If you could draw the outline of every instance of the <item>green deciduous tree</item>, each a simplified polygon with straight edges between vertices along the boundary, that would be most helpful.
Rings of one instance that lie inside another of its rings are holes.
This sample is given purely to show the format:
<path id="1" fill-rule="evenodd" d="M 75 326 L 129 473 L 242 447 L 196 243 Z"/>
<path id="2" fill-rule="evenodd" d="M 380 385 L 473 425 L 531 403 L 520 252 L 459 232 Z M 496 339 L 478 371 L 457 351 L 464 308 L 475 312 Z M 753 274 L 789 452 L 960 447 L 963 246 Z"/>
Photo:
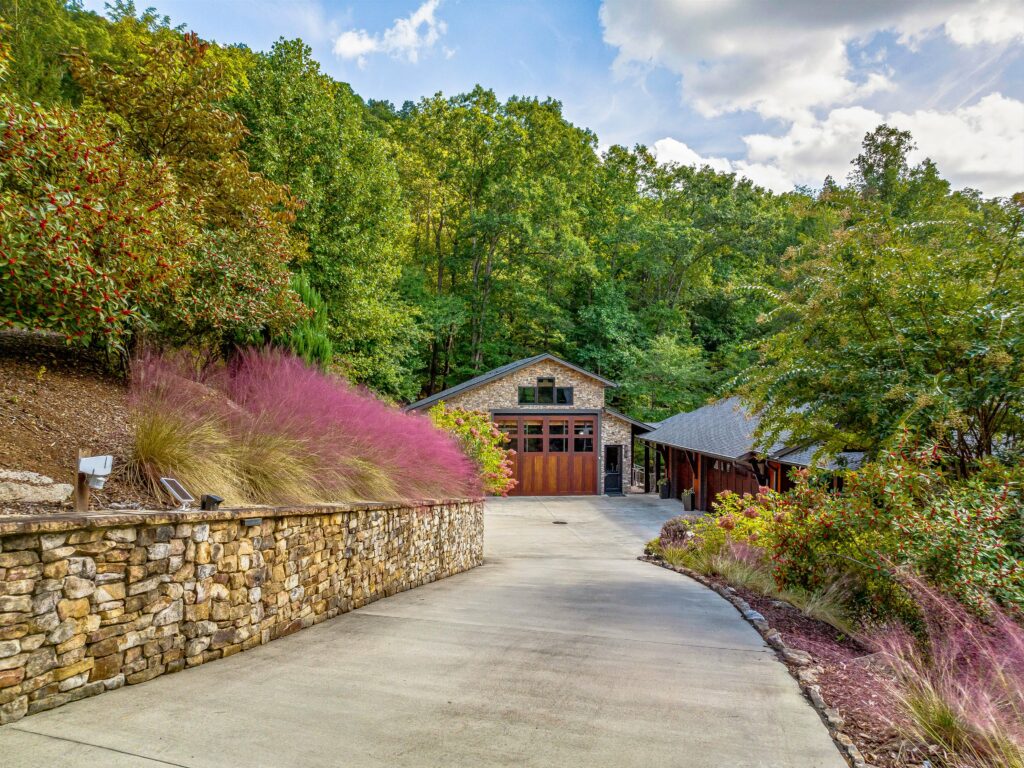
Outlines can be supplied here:
<path id="1" fill-rule="evenodd" d="M 113 64 L 95 60 L 87 50 L 77 53 L 71 60 L 72 73 L 83 91 L 84 107 L 110 121 L 121 141 L 143 161 L 167 165 L 173 175 L 177 198 L 187 209 L 197 232 L 193 245 L 188 287 L 180 310 L 163 330 L 179 342 L 188 338 L 246 342 L 286 328 L 304 316 L 301 303 L 291 289 L 288 265 L 305 258 L 304 242 L 290 232 L 296 204 L 288 189 L 252 171 L 241 147 L 246 133 L 241 120 L 226 104 L 239 83 L 231 55 L 198 39 L 194 34 L 180 34 L 163 26 L 155 29 L 130 15 L 112 24 Z"/>
<path id="2" fill-rule="evenodd" d="M 792 429 L 792 440 L 819 441 L 832 451 L 848 447 L 876 448 L 905 427 L 940 445 L 945 455 L 953 456 L 959 473 L 969 473 L 978 459 L 1021 445 L 1024 399 L 1024 195 L 1008 200 L 985 200 L 972 191 L 951 193 L 929 161 L 912 168 L 904 161 L 911 137 L 883 127 L 867 137 L 852 187 L 825 189 L 817 204 L 833 224 L 830 232 L 790 251 L 786 262 L 786 286 L 776 320 L 778 331 L 763 346 L 763 366 L 752 369 L 747 391 L 754 402 L 768 409 L 763 425 L 767 442 Z"/>
<path id="3" fill-rule="evenodd" d="M 254 168 L 277 183 L 286 184 L 301 202 L 293 229 L 307 240 L 310 258 L 304 268 L 313 287 L 322 295 L 331 319 L 331 335 L 338 365 L 352 378 L 391 396 L 408 397 L 417 391 L 406 362 L 416 340 L 415 309 L 404 301 L 396 289 L 405 259 L 406 216 L 394 156 L 399 148 L 372 128 L 365 107 L 348 86 L 325 76 L 303 42 L 280 40 L 268 54 L 255 56 L 246 72 L 247 88 L 234 99 L 250 132 L 244 146 Z"/>

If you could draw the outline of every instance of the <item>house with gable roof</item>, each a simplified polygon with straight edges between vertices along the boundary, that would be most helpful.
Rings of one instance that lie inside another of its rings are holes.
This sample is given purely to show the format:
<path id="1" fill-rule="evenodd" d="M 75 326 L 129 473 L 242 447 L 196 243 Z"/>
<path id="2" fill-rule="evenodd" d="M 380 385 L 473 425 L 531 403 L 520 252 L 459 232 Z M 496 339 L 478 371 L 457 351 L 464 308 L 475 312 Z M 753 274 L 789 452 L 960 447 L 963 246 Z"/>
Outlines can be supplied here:
<path id="1" fill-rule="evenodd" d="M 511 495 L 557 495 L 622 494 L 630 491 L 634 438 L 650 430 L 651 426 L 608 407 L 604 393 L 616 383 L 547 352 L 506 364 L 408 405 L 406 411 L 425 411 L 438 403 L 486 413 L 509 438 L 509 447 L 515 450 L 514 473 L 517 484 Z"/>

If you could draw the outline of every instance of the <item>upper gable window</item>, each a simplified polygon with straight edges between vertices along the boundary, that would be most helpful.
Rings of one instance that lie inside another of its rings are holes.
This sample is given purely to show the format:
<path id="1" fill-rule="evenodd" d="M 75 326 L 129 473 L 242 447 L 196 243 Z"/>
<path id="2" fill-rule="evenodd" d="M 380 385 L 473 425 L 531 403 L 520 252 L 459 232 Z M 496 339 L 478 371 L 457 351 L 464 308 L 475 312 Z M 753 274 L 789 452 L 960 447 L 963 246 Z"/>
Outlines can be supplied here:
<path id="1" fill-rule="evenodd" d="M 522 405 L 573 405 L 573 387 L 557 387 L 554 377 L 539 377 L 535 386 L 518 386 L 518 403 Z"/>
<path id="2" fill-rule="evenodd" d="M 537 404 L 554 404 L 555 400 L 554 396 L 555 390 L 555 378 L 538 378 L 537 383 Z"/>

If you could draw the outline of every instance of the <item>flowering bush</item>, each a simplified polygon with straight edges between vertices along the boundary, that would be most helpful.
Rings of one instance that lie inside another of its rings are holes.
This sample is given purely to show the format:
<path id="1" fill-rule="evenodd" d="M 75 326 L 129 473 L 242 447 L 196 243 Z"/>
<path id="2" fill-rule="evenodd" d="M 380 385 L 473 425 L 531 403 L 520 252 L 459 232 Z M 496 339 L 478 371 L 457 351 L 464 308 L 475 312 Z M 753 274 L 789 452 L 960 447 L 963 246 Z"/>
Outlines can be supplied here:
<path id="1" fill-rule="evenodd" d="M 434 428 L 428 418 L 403 413 L 337 377 L 322 372 L 283 352 L 248 350 L 229 363 L 198 366 L 184 356 L 146 356 L 134 365 L 132 391 L 137 427 L 134 466 L 140 475 L 151 480 L 173 472 L 196 494 L 215 492 L 232 502 L 283 503 L 328 501 L 442 498 L 476 496 L 482 491 L 474 467 L 447 433 Z"/>
<path id="2" fill-rule="evenodd" d="M 749 493 L 739 494 L 729 491 L 725 491 L 719 494 L 713 505 L 714 515 L 708 522 L 713 524 L 713 528 L 702 533 L 705 539 L 713 540 L 719 538 L 761 548 L 770 547 L 775 529 L 772 517 L 767 508 L 765 502 L 772 493 L 767 487 L 761 487 L 756 496 Z"/>
<path id="3" fill-rule="evenodd" d="M 161 160 L 140 160 L 100 124 L 69 110 L 22 106 L 0 99 L 0 215 L 0 326 L 58 332 L 69 342 L 125 353 L 129 336 L 143 328 L 178 341 L 198 337 L 241 340 L 261 334 L 263 327 L 279 333 L 307 314 L 290 285 L 286 266 L 292 255 L 285 237 L 253 212 L 243 231 L 198 229 L 192 208 L 181 200 L 173 171 Z"/>
<path id="4" fill-rule="evenodd" d="M 810 483 L 805 472 L 789 494 L 763 496 L 765 512 L 778 522 L 773 533 L 772 553 L 776 577 L 782 585 L 819 589 L 842 573 L 853 577 L 864 609 L 880 613 L 899 608 L 905 597 L 893 575 L 903 567 L 914 570 L 968 604 L 981 610 L 991 597 L 1004 604 L 1024 607 L 1024 569 L 1021 565 L 1018 532 L 1023 509 L 1018 471 L 994 466 L 966 481 L 952 481 L 943 474 L 939 453 L 931 449 L 921 450 L 899 447 L 846 476 L 843 492 L 837 495 Z"/>
<path id="5" fill-rule="evenodd" d="M 507 441 L 507 437 L 481 412 L 446 407 L 442 401 L 430 409 L 429 415 L 435 426 L 453 435 L 465 453 L 477 467 L 486 492 L 504 496 L 513 488 L 516 482 L 512 477 L 512 458 L 514 451 L 502 447 Z"/>
<path id="6" fill-rule="evenodd" d="M 720 493 L 711 515 L 664 527 L 660 546 L 696 569 L 723 571 L 722 558 L 733 559 L 738 544 L 747 554 L 762 557 L 779 590 L 810 594 L 841 593 L 850 613 L 883 617 L 895 615 L 913 619 L 916 609 L 903 584 L 906 573 L 916 573 L 980 613 L 992 601 L 1019 609 L 1024 608 L 1024 503 L 1021 492 L 1024 467 L 987 463 L 968 480 L 953 480 L 942 471 L 942 457 L 937 451 L 900 445 L 856 471 L 844 473 L 843 493 L 836 493 L 804 471 L 796 472 L 796 486 L 784 495 L 761 488 L 757 495 Z"/>
<path id="7" fill-rule="evenodd" d="M 756 497 L 748 493 L 740 494 L 725 490 L 716 499 L 712 513 L 696 518 L 675 517 L 662 527 L 658 541 L 663 550 L 668 548 L 700 550 L 704 556 L 716 555 L 731 549 L 735 544 L 745 552 L 752 549 L 760 550 L 758 557 L 766 558 L 765 549 L 773 539 L 774 525 L 770 515 L 762 502 L 771 491 L 762 487 Z"/>
<path id="8" fill-rule="evenodd" d="M 97 123 L 65 109 L 44 110 L 37 105 L 26 107 L 1 101 L 0 156 L 0 325 L 61 333 L 69 343 L 93 344 L 111 349 L 121 346 L 125 336 L 145 319 L 144 308 L 157 304 L 175 307 L 190 264 L 186 249 L 194 235 L 174 200 L 174 180 L 164 164 L 137 161 Z"/>

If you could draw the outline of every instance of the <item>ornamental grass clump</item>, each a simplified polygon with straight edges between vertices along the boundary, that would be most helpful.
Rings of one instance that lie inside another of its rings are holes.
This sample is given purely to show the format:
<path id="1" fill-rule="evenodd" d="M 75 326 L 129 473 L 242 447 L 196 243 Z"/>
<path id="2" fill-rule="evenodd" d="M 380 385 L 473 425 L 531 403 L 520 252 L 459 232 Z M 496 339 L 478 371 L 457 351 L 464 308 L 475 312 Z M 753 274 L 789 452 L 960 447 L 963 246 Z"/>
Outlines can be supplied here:
<path id="1" fill-rule="evenodd" d="M 176 476 L 195 493 L 216 493 L 231 503 L 291 504 L 356 500 L 389 500 L 478 496 L 482 490 L 474 466 L 451 437 L 431 425 L 429 418 L 403 413 L 341 379 L 308 366 L 296 356 L 278 351 L 246 350 L 227 363 L 197 364 L 183 355 L 148 355 L 135 362 L 132 393 L 136 424 L 136 441 L 133 465 L 137 475 L 151 482 L 168 473 Z"/>
<path id="2" fill-rule="evenodd" d="M 951 768 L 1024 768 L 1024 627 L 992 603 L 983 617 L 916 577 L 904 577 L 904 587 L 913 598 L 918 611 L 918 631 L 913 633 L 900 624 L 869 634 L 866 642 L 887 656 L 894 673 L 893 691 L 906 717 L 903 725 L 909 737 L 937 748 L 931 764 Z"/>

